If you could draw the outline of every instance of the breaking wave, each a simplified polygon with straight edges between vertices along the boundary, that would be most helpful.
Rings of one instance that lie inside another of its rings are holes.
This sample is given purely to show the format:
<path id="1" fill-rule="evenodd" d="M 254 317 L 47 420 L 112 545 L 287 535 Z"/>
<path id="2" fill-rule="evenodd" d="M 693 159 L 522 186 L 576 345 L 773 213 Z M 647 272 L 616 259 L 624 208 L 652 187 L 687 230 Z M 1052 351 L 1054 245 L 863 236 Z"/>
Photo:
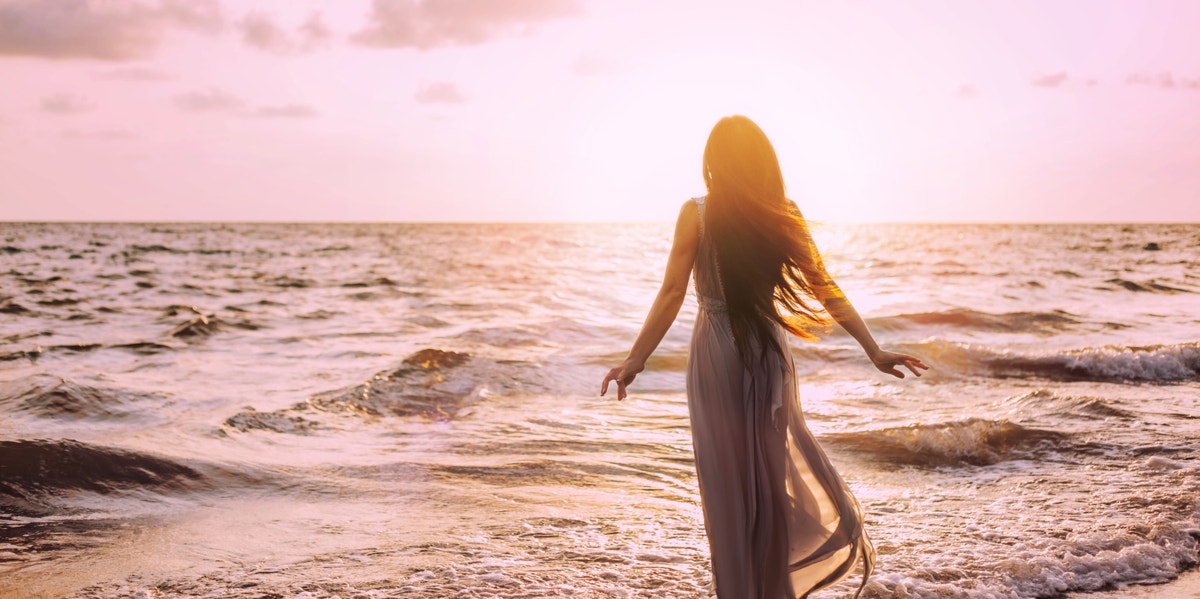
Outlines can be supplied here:
<path id="1" fill-rule="evenodd" d="M 85 491 L 108 493 L 135 488 L 162 491 L 183 490 L 195 487 L 204 477 L 198 469 L 167 459 L 137 452 L 88 444 L 72 440 L 41 440 L 0 441 L 0 509 L 12 513 L 30 515 L 45 514 L 53 511 L 53 498 L 66 491 Z"/>
<path id="2" fill-rule="evenodd" d="M 823 437 L 822 441 L 859 452 L 867 453 L 891 463 L 922 466 L 985 465 L 1030 456 L 1034 450 L 1058 447 L 1068 440 L 1068 435 L 1057 431 L 1029 428 L 1004 420 L 972 418 L 960 421 L 934 424 L 920 424 L 871 430 L 830 434 Z"/>
<path id="3" fill-rule="evenodd" d="M 395 417 L 419 416 L 432 420 L 449 420 L 458 416 L 475 403 L 491 395 L 544 390 L 545 386 L 538 382 L 534 365 L 512 361 L 501 362 L 464 353 L 428 348 L 416 352 L 404 360 L 399 367 L 378 373 L 365 382 L 350 388 L 316 394 L 306 401 L 281 410 L 264 412 L 247 409 L 224 421 L 226 426 L 244 432 L 257 429 L 296 434 L 306 434 L 322 427 L 315 419 L 320 412 Z"/>
<path id="4" fill-rule="evenodd" d="M 978 345 L 941 341 L 933 341 L 910 346 L 924 357 L 962 372 L 969 372 L 984 367 L 995 377 L 1034 378 L 1067 381 L 1174 383 L 1200 380 L 1200 342 L 1146 346 L 1104 346 L 1051 352 L 1043 354 L 1027 354 L 1008 351 L 996 352 Z"/>

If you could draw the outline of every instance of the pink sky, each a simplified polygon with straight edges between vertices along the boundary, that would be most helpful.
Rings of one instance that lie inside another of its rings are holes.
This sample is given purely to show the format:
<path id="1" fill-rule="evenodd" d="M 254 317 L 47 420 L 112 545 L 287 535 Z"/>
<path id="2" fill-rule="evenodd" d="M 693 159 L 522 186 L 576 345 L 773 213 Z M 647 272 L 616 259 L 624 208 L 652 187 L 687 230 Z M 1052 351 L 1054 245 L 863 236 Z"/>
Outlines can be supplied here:
<path id="1" fill-rule="evenodd" d="M 716 118 L 738 112 L 757 120 L 777 146 L 791 194 L 810 218 L 829 221 L 1020 222 L 1200 222 L 1200 2 L 871 2 L 555 0 L 138 0 L 0 0 L 0 220 L 569 221 L 671 220 L 686 197 L 703 193 L 699 164 L 705 138 Z"/>

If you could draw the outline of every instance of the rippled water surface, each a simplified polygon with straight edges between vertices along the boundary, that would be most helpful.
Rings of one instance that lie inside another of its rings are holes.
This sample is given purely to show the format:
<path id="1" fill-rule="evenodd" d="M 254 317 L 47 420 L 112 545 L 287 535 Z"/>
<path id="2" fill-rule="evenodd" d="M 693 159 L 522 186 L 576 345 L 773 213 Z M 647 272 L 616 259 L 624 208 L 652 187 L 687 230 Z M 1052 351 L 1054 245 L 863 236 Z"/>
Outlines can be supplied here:
<path id="1" fill-rule="evenodd" d="M 597 397 L 599 379 L 628 349 L 653 298 L 671 239 L 668 225 L 174 225 L 9 223 L 0 231 L 0 597 L 705 597 L 710 581 L 683 391 L 692 299 L 624 403 Z M 818 227 L 830 268 L 884 345 L 922 355 L 935 369 L 918 381 L 895 381 L 873 370 L 848 335 L 830 330 L 819 343 L 793 343 L 808 423 L 862 503 L 881 558 L 865 597 L 1049 597 L 1167 581 L 1197 564 L 1200 523 L 1200 225 L 936 226 Z M 819 595 L 847 597 L 849 582 Z"/>

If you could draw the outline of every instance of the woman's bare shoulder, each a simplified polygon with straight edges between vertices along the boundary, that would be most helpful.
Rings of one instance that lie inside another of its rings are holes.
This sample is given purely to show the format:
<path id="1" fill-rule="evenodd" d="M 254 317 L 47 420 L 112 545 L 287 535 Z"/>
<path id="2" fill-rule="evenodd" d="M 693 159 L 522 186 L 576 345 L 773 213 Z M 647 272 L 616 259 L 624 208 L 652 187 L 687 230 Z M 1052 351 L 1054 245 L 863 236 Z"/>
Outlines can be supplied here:
<path id="1" fill-rule="evenodd" d="M 704 203 L 704 197 L 694 197 L 686 200 L 681 207 L 679 217 L 680 222 L 683 222 L 685 219 L 698 222 L 700 217 L 700 208 Z"/>
<path id="2" fill-rule="evenodd" d="M 678 217 L 676 225 L 677 233 L 684 231 L 698 235 L 700 230 L 700 219 L 699 206 L 703 204 L 703 198 L 690 198 L 682 204 Z"/>

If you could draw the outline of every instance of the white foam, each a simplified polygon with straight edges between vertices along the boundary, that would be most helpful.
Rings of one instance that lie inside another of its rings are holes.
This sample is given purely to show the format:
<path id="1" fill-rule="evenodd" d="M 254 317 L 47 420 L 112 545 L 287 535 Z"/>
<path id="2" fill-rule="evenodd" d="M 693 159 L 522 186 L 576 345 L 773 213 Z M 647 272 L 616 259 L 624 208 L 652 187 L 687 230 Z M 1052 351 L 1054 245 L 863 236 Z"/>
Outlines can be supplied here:
<path id="1" fill-rule="evenodd" d="M 1147 459 L 1143 464 L 1148 468 L 1159 470 L 1177 470 L 1185 468 L 1184 464 L 1158 456 L 1154 456 Z"/>
<path id="2" fill-rule="evenodd" d="M 1112 378 L 1131 380 L 1162 381 L 1189 380 L 1197 377 L 1200 366 L 1200 347 L 1196 344 L 1177 344 L 1142 348 L 1114 347 L 1089 348 L 1067 353 L 1062 356 L 1063 363 L 1072 370 L 1081 370 L 1089 374 Z"/>
<path id="3" fill-rule="evenodd" d="M 478 580 L 495 584 L 510 585 L 520 584 L 517 580 L 500 573 L 490 573 L 488 574 L 484 574 L 477 576 Z"/>
<path id="4" fill-rule="evenodd" d="M 1172 580 L 1200 558 L 1200 528 L 1194 516 L 1186 521 L 1156 521 L 1145 536 L 1127 533 L 1094 533 L 1065 540 L 1043 539 L 1015 543 L 1006 553 L 1010 557 L 992 562 L 990 577 L 968 577 L 960 581 L 935 582 L 902 574 L 883 571 L 869 579 L 865 595 L 910 599 L 1012 599 L 1058 595 L 1070 592 L 1087 592 L 1135 584 L 1157 584 Z"/>

